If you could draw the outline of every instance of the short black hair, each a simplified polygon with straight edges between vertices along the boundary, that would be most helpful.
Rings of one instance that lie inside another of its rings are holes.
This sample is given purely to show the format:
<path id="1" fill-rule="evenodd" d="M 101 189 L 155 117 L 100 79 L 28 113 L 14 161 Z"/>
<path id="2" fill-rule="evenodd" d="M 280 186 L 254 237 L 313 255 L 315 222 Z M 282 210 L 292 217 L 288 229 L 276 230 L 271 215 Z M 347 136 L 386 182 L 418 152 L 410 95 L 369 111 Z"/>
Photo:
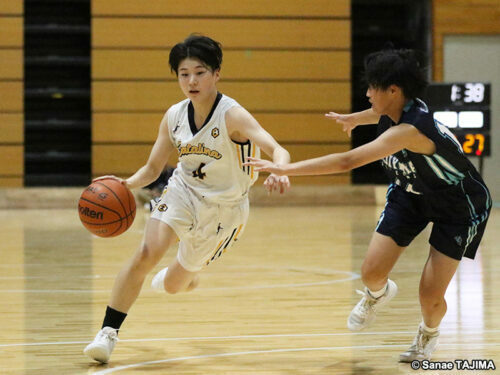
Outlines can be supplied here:
<path id="1" fill-rule="evenodd" d="M 404 96 L 408 99 L 413 99 L 421 96 L 424 92 L 428 84 L 425 71 L 420 65 L 414 50 L 406 49 L 398 49 L 388 48 L 377 52 L 372 53 L 366 56 L 364 62 L 365 75 L 364 79 L 368 86 L 378 89 L 386 90 L 390 86 L 394 84 L 402 89 Z"/>
<path id="2" fill-rule="evenodd" d="M 214 71 L 221 68 L 222 60 L 222 48 L 220 43 L 206 36 L 198 34 L 192 34 L 182 42 L 178 43 L 171 49 L 169 57 L 169 63 L 171 70 L 178 75 L 178 69 L 179 65 L 184 59 L 189 58 L 198 59 L 204 65 Z"/>

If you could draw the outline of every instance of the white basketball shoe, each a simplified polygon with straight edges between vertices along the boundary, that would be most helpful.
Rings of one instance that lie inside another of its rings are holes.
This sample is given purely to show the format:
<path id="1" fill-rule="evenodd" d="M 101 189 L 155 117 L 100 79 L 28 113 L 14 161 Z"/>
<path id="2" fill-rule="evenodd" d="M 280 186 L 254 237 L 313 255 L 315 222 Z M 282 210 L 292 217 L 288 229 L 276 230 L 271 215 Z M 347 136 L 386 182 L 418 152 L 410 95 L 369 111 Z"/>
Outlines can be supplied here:
<path id="1" fill-rule="evenodd" d="M 364 292 L 357 290 L 356 292 L 362 295 L 362 298 L 352 310 L 348 318 L 347 325 L 349 330 L 354 331 L 359 331 L 369 326 L 375 320 L 377 309 L 389 302 L 397 293 L 397 285 L 392 280 L 388 279 L 386 291 L 381 297 L 377 298 L 372 297 L 366 287 Z"/>
<path id="2" fill-rule="evenodd" d="M 84 354 L 93 359 L 99 362 L 104 363 L 108 363 L 110 357 L 115 345 L 118 340 L 117 334 L 117 330 L 113 328 L 109 327 L 103 327 L 98 333 L 94 339 L 84 350 Z"/>
<path id="3" fill-rule="evenodd" d="M 420 323 L 417 334 L 414 339 L 412 344 L 409 349 L 405 352 L 400 354 L 399 361 L 402 362 L 407 362 L 409 363 L 415 360 L 430 360 L 432 354 L 437 346 L 438 342 L 439 331 L 433 332 L 431 333 L 426 331 L 422 326 Z"/>

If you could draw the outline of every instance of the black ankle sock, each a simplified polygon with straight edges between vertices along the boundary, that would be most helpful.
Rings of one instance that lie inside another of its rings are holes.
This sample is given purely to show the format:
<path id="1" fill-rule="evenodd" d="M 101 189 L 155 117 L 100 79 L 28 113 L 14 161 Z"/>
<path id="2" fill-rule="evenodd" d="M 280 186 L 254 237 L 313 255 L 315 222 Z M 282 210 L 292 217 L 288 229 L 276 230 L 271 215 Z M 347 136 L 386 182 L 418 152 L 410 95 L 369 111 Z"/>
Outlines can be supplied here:
<path id="1" fill-rule="evenodd" d="M 121 326 L 127 315 L 127 314 L 116 310 L 108 306 L 107 306 L 102 328 L 106 327 L 106 326 L 119 330 Z"/>

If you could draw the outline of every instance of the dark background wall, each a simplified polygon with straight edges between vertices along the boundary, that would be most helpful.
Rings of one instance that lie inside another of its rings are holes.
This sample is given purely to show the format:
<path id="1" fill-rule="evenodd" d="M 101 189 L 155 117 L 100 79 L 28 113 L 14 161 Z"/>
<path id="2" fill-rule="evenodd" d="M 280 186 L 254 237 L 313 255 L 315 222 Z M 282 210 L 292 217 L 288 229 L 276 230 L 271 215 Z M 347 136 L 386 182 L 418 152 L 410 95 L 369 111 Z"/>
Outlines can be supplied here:
<path id="1" fill-rule="evenodd" d="M 423 52 L 423 64 L 429 65 L 430 54 L 431 22 L 431 6 L 429 0 L 352 0 L 352 111 L 359 111 L 369 108 L 369 103 L 365 95 L 367 86 L 362 82 L 364 56 L 372 52 L 382 49 L 387 42 L 392 42 L 396 48 L 408 48 L 417 49 Z M 352 183 L 357 184 L 382 183 L 388 182 L 379 163 L 376 162 L 352 171 Z M 376 126 L 363 126 L 354 130 L 352 136 L 352 146 L 356 147 L 372 140 L 376 137 Z"/>

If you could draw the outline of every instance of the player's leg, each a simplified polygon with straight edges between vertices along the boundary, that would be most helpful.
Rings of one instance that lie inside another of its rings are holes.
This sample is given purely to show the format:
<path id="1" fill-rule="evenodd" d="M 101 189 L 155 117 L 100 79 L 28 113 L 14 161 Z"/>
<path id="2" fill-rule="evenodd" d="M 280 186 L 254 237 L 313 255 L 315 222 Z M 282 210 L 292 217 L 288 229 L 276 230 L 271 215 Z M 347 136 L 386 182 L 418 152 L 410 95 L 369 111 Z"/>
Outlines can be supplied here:
<path id="1" fill-rule="evenodd" d="M 438 251 L 431 245 L 429 256 L 426 263 L 421 277 L 419 289 L 419 296 L 423 320 L 418 329 L 417 334 L 410 348 L 405 352 L 400 355 L 400 361 L 405 362 L 409 362 L 416 360 L 430 359 L 431 355 L 437 345 L 439 333 L 439 325 L 447 310 L 447 305 L 444 296 L 449 284 L 455 273 L 459 264 L 459 260 L 450 257 Z"/>
<path id="2" fill-rule="evenodd" d="M 152 289 L 158 292 L 166 292 L 170 294 L 176 294 L 180 292 L 188 292 L 196 288 L 199 284 L 199 276 L 198 271 L 194 272 L 187 271 L 177 259 L 173 259 L 175 260 L 167 267 L 159 271 L 153 278 L 151 284 Z"/>
<path id="3" fill-rule="evenodd" d="M 431 246 L 429 255 L 422 274 L 419 289 L 419 295 L 424 324 L 429 327 L 438 327 L 447 310 L 447 306 L 444 296 L 449 284 L 457 269 L 460 261 L 443 254 Z"/>
<path id="4" fill-rule="evenodd" d="M 366 287 L 364 292 L 357 291 L 364 296 L 354 308 L 351 312 L 348 318 L 348 329 L 356 331 L 366 328 L 375 320 L 376 310 L 391 300 L 397 294 L 397 285 L 387 277 L 405 248 L 406 247 L 399 246 L 391 237 L 375 232 L 372 237 L 370 244 L 361 269 L 363 283 Z"/>
<path id="5" fill-rule="evenodd" d="M 177 241 L 177 235 L 171 227 L 162 221 L 154 219 L 150 219 L 146 225 L 144 239 L 141 245 L 132 258 L 122 269 L 118 275 L 115 281 L 110 300 L 109 306 L 116 310 L 127 313 L 130 308 L 137 298 L 147 274 L 157 265 L 164 255 L 169 247 Z"/>
<path id="6" fill-rule="evenodd" d="M 406 247 L 399 246 L 391 237 L 375 232 L 374 231 L 366 254 L 361 269 L 361 274 L 364 285 L 372 292 L 378 291 L 386 286 L 389 274 L 405 248 Z"/>
<path id="7" fill-rule="evenodd" d="M 248 199 L 241 203 L 229 207 L 208 206 L 204 203 L 198 206 L 198 225 L 201 229 L 184 240 L 180 242 L 177 256 L 170 265 L 157 273 L 153 278 L 151 285 L 154 290 L 171 294 L 190 291 L 197 287 L 199 283 L 199 271 L 204 267 L 217 259 L 224 253 L 229 250 L 243 232 L 248 219 L 249 209 Z"/>
<path id="8" fill-rule="evenodd" d="M 177 240 L 177 236 L 170 226 L 156 219 L 150 219 L 146 226 L 143 242 L 132 258 L 127 262 L 118 275 L 115 281 L 109 303 L 101 329 L 93 341 L 85 348 L 84 353 L 91 358 L 102 363 L 107 363 L 117 340 L 117 334 L 126 316 L 128 311 L 137 298 L 141 289 L 143 283 L 146 276 L 151 270 L 161 259 L 170 245 L 171 245 Z"/>
<path id="9" fill-rule="evenodd" d="M 375 320 L 376 310 L 391 300 L 397 294 L 397 286 L 388 276 L 394 265 L 404 250 L 411 242 L 428 224 L 428 220 L 421 214 L 420 207 L 423 202 L 419 196 L 405 191 L 396 185 L 392 184 L 388 188 L 386 205 L 381 215 L 362 266 L 362 279 L 366 287 L 364 292 L 358 292 L 364 296 L 354 308 L 348 318 L 348 329 L 356 331 L 366 328 Z"/>
<path id="10" fill-rule="evenodd" d="M 192 290 L 198 286 L 199 282 L 199 277 L 198 272 L 191 272 L 185 269 L 179 262 L 177 258 L 169 265 L 168 270 L 164 279 L 164 288 L 167 293 L 171 294 L 175 294 L 181 292 L 187 292 Z"/>

